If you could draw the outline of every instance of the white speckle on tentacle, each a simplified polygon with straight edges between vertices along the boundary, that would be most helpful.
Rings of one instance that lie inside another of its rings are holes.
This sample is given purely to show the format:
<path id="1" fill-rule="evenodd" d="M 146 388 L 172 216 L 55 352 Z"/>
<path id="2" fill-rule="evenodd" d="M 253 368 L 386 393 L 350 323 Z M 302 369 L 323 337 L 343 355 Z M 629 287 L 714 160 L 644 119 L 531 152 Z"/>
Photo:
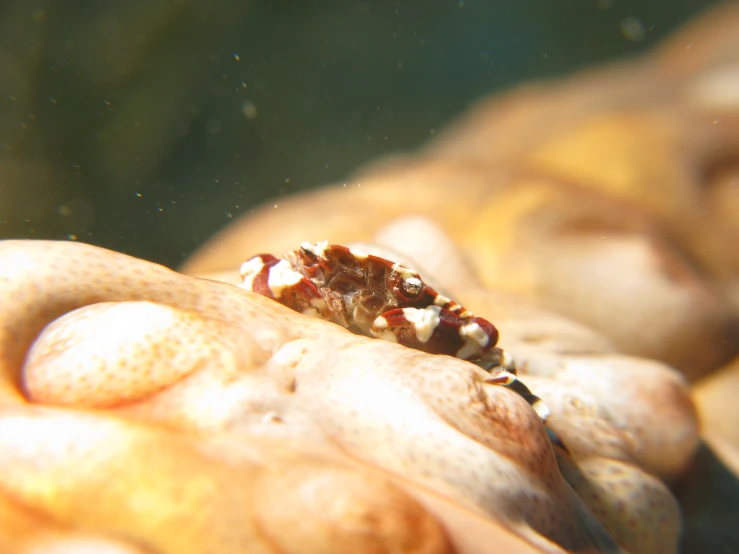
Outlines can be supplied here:
<path id="1" fill-rule="evenodd" d="M 286 260 L 280 260 L 278 263 L 270 268 L 268 279 L 268 285 L 271 292 L 276 299 L 280 298 L 284 289 L 287 287 L 292 286 L 298 283 L 303 279 L 302 275 L 294 270 Z"/>
<path id="2" fill-rule="evenodd" d="M 241 265 L 240 272 L 243 282 L 239 286 L 248 290 L 253 290 L 253 282 L 256 277 L 264 267 L 264 263 L 260 257 L 255 257 L 246 261 Z"/>
<path id="3" fill-rule="evenodd" d="M 404 308 L 403 311 L 405 318 L 414 325 L 416 337 L 421 343 L 426 343 L 431 337 L 434 331 L 438 326 L 440 322 L 440 315 L 441 308 L 437 306 L 429 306 L 423 309 L 409 308 Z"/>
<path id="4" fill-rule="evenodd" d="M 311 253 L 319 257 L 325 257 L 325 252 L 328 247 L 328 240 L 320 241 L 315 244 L 315 245 L 309 242 L 304 242 L 301 244 L 301 248 L 306 251 Z"/>
<path id="5" fill-rule="evenodd" d="M 459 336 L 465 340 L 464 344 L 458 351 L 456 356 L 463 359 L 470 359 L 479 355 L 489 343 L 490 338 L 486 332 L 476 323 L 471 323 L 460 326 L 459 331 Z"/>

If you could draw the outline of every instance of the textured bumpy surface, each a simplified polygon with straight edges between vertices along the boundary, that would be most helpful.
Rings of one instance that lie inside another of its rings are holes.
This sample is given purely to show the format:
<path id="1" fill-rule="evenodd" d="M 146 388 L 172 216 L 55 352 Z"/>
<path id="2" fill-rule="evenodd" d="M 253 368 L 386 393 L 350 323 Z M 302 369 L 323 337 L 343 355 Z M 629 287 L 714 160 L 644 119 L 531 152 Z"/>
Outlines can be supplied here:
<path id="1" fill-rule="evenodd" d="M 674 552 L 680 520 L 674 498 L 653 475 L 673 475 L 689 459 L 698 431 L 684 381 L 663 365 L 609 354 L 606 342 L 581 328 L 534 311 L 501 319 L 538 336 L 532 341 L 511 329 L 507 334 L 538 383 L 554 401 L 553 428 L 572 442 L 573 459 L 561 459 L 562 477 L 542 424 L 528 404 L 510 390 L 482 383 L 487 374 L 472 364 L 349 333 L 337 325 L 294 313 L 267 299 L 226 284 L 195 279 L 115 253 L 79 244 L 11 241 L 0 244 L 0 283 L 5 301 L 0 322 L 0 356 L 3 371 L 0 392 L 0 492 L 4 501 L 27 509 L 28 534 L 7 533 L 1 538 L 15 549 L 41 541 L 30 529 L 60 534 L 62 528 L 79 529 L 77 541 L 107 541 L 108 536 L 129 538 L 125 548 L 147 543 L 164 552 L 240 551 L 321 552 L 415 552 L 476 551 L 464 544 L 484 539 L 524 553 L 529 548 L 520 539 L 544 549 L 616 551 L 614 537 L 633 552 Z M 474 301 L 481 307 L 505 304 L 482 288 Z M 649 505 L 651 520 L 640 515 Z"/>
<path id="2" fill-rule="evenodd" d="M 76 243 L 0 242 L 0 552 L 222 553 L 385 553 L 589 552 L 676 553 L 681 529 L 683 553 L 737 551 L 739 445 L 736 430 L 737 361 L 716 369 L 737 354 L 739 171 L 734 154 L 739 148 L 739 10 L 730 6 L 689 28 L 645 60 L 543 86 L 530 86 L 482 104 L 423 152 L 371 167 L 346 185 L 286 200 L 233 226 L 192 260 L 186 270 L 238 283 L 238 265 L 256 252 L 284 252 L 307 240 L 360 245 L 363 250 L 417 268 L 432 287 L 495 323 L 503 347 L 515 356 L 525 381 L 553 411 L 548 423 L 572 453 L 555 455 L 535 411 L 512 391 L 484 383 L 485 372 L 471 363 L 353 334 L 335 324 L 307 317 L 232 285 L 189 277 L 140 260 Z M 703 441 L 694 457 L 699 428 L 691 395 L 703 420 Z"/>
<path id="3" fill-rule="evenodd" d="M 393 249 L 391 257 L 425 269 L 441 282 L 433 285 L 496 324 L 501 333 L 501 345 L 519 358 L 525 350 L 531 356 L 524 380 L 553 410 L 552 427 L 563 413 L 586 416 L 556 431 L 568 445 L 624 459 L 621 429 L 588 419 L 588 415 L 605 413 L 599 397 L 571 403 L 533 376 L 559 370 L 562 365 L 539 350 L 548 335 L 514 322 L 520 316 L 478 290 L 479 284 L 519 295 L 538 307 L 557 312 L 600 332 L 618 352 L 659 360 L 676 368 L 693 384 L 706 440 L 688 471 L 672 484 L 683 508 L 683 552 L 739 551 L 739 534 L 732 522 L 739 518 L 739 443 L 734 432 L 736 396 L 739 323 L 739 163 L 739 10 L 734 2 L 704 16 L 644 59 L 586 73 L 564 81 L 525 85 L 503 96 L 484 100 L 421 152 L 376 163 L 339 186 L 280 201 L 278 209 L 266 208 L 229 227 L 191 259 L 185 270 L 195 274 L 213 274 L 237 282 L 236 267 L 253 252 L 285 252 L 301 241 L 376 241 Z M 623 417 L 621 406 L 635 393 L 644 407 L 675 396 L 667 389 L 645 384 L 645 376 L 664 371 L 658 364 L 633 359 L 613 372 L 621 379 L 599 389 L 619 404 L 615 417 Z M 433 219 L 454 242 L 450 248 L 421 233 L 405 233 L 409 216 Z M 656 441 L 663 427 L 644 410 L 631 420 L 639 429 L 637 442 L 647 435 Z M 593 377 L 590 364 L 567 367 L 572 391 Z M 650 453 L 669 463 L 670 449 L 657 447 Z M 576 345 L 586 349 L 603 340 L 591 338 Z"/>

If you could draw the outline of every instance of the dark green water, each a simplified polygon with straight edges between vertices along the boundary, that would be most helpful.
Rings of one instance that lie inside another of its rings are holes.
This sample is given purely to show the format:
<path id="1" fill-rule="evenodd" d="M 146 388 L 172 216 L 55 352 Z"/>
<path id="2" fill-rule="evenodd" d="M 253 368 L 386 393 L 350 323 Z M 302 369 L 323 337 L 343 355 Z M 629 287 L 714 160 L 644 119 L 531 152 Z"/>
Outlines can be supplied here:
<path id="1" fill-rule="evenodd" d="M 175 266 L 212 233 L 266 199 L 340 180 L 360 165 L 385 153 L 416 148 L 479 98 L 527 80 L 558 76 L 579 68 L 637 54 L 651 46 L 712 2 L 693 0 L 494 1 L 470 0 L 364 1 L 134 1 L 124 2 L 58 1 L 33 2 L 21 0 L 0 7 L 0 237 L 74 238 Z"/>

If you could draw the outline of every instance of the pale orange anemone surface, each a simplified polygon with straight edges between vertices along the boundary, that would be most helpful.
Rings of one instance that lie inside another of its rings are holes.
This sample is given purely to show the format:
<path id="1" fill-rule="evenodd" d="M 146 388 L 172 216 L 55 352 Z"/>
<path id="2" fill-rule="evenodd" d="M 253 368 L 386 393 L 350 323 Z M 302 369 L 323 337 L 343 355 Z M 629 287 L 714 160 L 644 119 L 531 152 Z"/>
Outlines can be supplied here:
<path id="1" fill-rule="evenodd" d="M 532 309 L 512 309 L 519 304 L 480 287 L 469 298 L 479 307 L 497 304 L 513 352 L 529 370 L 530 385 L 543 394 L 553 411 L 551 426 L 568 444 L 571 454 L 555 453 L 536 414 L 524 400 L 503 387 L 483 384 L 486 373 L 470 363 L 444 356 L 432 356 L 387 342 L 353 335 L 339 326 L 294 313 L 272 301 L 227 284 L 184 276 L 147 262 L 82 244 L 8 240 L 0 245 L 3 308 L 0 317 L 0 356 L 3 371 L 0 392 L 0 497 L 7 513 L 0 544 L 10 551 L 54 551 L 57 543 L 104 545 L 109 551 L 156 552 L 487 552 L 493 545 L 508 552 L 561 551 L 616 552 L 619 544 L 632 552 L 675 552 L 680 517 L 675 499 L 658 478 L 675 474 L 687 461 L 696 443 L 697 427 L 686 384 L 678 374 L 661 364 L 619 356 L 595 333 Z"/>
<path id="2" fill-rule="evenodd" d="M 682 535 L 684 552 L 718 551 L 738 543 L 736 401 L 739 299 L 737 151 L 739 147 L 739 10 L 731 4 L 686 28 L 667 44 L 641 60 L 583 74 L 563 82 L 527 86 L 473 108 L 468 117 L 420 152 L 371 166 L 342 185 L 284 200 L 239 222 L 202 248 L 183 270 L 236 283 L 239 264 L 251 254 L 291 250 L 304 241 L 365 242 L 364 247 L 417 268 L 434 286 L 495 323 L 525 382 L 551 409 L 550 427 L 569 449 L 554 448 L 531 406 L 509 389 L 484 383 L 486 373 L 473 364 L 351 334 L 339 326 L 303 316 L 228 283 L 191 277 L 124 255 L 75 243 L 6 240 L 0 249 L 0 552 L 222 553 L 382 553 L 591 552 L 674 553 Z M 704 421 L 702 444 L 693 398 Z"/>

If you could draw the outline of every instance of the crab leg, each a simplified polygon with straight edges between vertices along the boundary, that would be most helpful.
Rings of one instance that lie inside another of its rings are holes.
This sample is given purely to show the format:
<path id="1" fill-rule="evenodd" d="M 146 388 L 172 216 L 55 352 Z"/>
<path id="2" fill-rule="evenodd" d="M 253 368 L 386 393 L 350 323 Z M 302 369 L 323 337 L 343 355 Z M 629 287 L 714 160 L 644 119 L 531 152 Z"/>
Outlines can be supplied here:
<path id="1" fill-rule="evenodd" d="M 469 317 L 463 318 L 453 311 L 434 305 L 423 308 L 396 308 L 387 311 L 375 319 L 370 330 L 373 336 L 399 343 L 403 345 L 431 353 L 448 354 L 467 360 L 476 360 L 493 348 L 497 340 L 498 333 L 494 326 L 488 321 L 478 317 Z"/>
<path id="2" fill-rule="evenodd" d="M 497 336 L 497 331 L 488 321 L 478 317 L 462 318 L 454 312 L 438 306 L 429 306 L 423 309 L 411 308 L 400 308 L 387 311 L 376 319 L 372 325 L 371 332 L 375 337 L 393 341 L 406 346 L 432 353 L 456 352 L 456 356 L 463 359 L 474 360 L 481 359 L 481 366 L 491 373 L 485 383 L 507 386 L 527 401 L 539 416 L 544 423 L 551 413 L 542 400 L 533 394 L 516 376 L 515 364 L 512 357 L 504 349 L 490 347 L 490 336 Z"/>
<path id="3" fill-rule="evenodd" d="M 504 385 L 518 394 L 529 403 L 539 416 L 544 424 L 550 415 L 550 410 L 542 400 L 531 392 L 529 388 L 514 375 L 503 369 L 501 369 L 484 380 L 485 383 L 500 385 Z"/>

